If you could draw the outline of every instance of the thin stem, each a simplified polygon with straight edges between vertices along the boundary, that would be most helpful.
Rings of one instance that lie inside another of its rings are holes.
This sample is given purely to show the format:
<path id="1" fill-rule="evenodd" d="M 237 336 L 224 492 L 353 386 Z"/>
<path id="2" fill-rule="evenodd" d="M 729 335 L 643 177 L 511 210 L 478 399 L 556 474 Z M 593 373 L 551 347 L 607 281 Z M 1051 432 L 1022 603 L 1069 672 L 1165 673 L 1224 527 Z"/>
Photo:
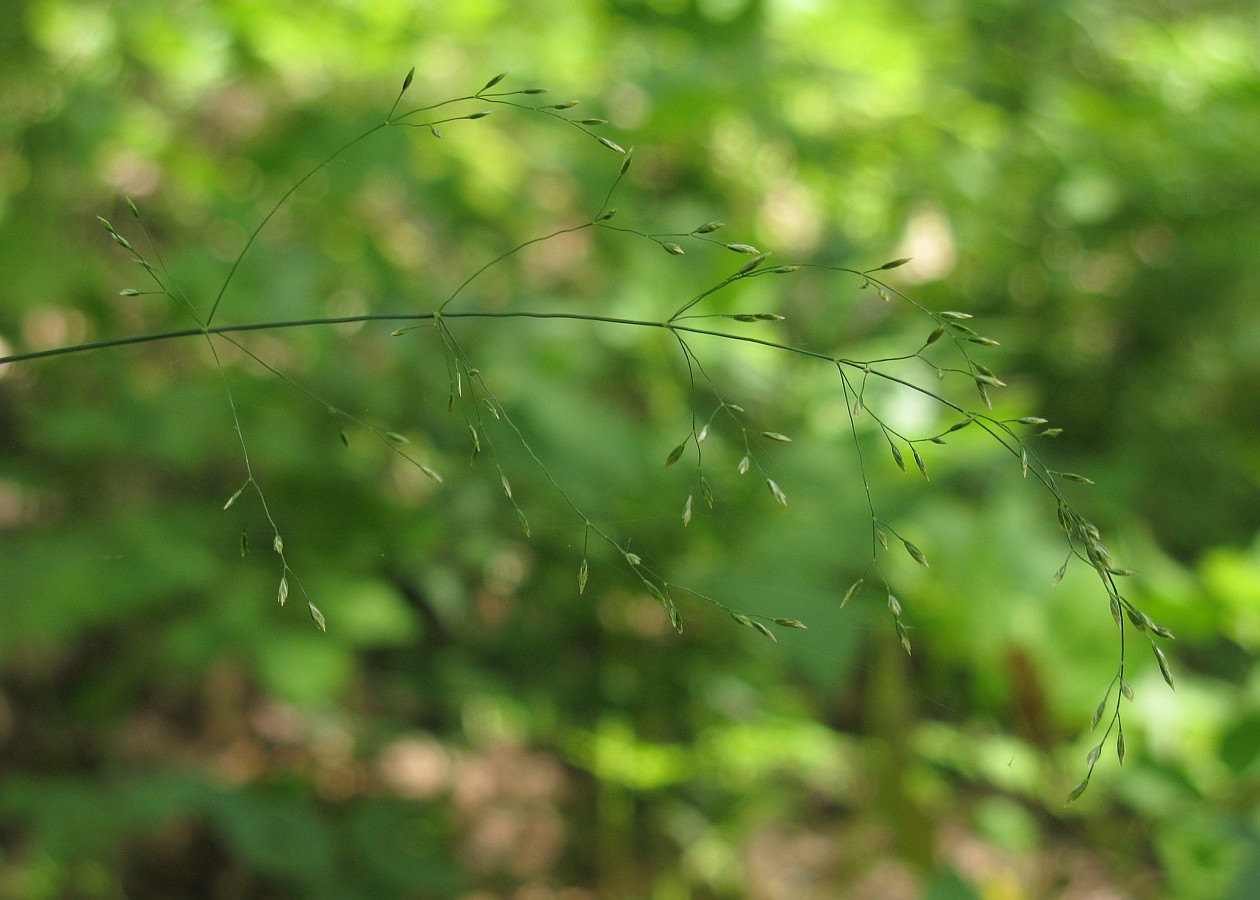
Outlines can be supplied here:
<path id="1" fill-rule="evenodd" d="M 395 441 L 390 439 L 386 430 L 371 424 L 329 403 L 313 391 L 267 362 L 243 343 L 230 335 L 219 335 L 270 373 L 291 387 L 303 394 L 335 416 L 340 417 L 371 432 L 389 450 L 407 461 L 430 477 L 434 477 L 434 469 L 421 463 L 403 450 Z"/>
<path id="2" fill-rule="evenodd" d="M 193 303 L 174 278 L 165 262 L 159 246 L 152 236 L 133 205 L 133 210 L 137 223 L 150 247 L 153 251 L 162 275 L 169 280 L 174 293 L 161 280 L 151 266 L 145 265 L 145 271 L 150 277 L 161 289 L 162 293 L 183 306 L 197 325 L 204 325 Z M 143 257 L 136 253 L 137 259 L 143 261 Z"/>
<path id="3" fill-rule="evenodd" d="M 528 240 L 502 253 L 479 268 L 465 279 L 445 301 L 438 307 L 438 313 L 445 314 L 445 309 L 461 292 L 484 272 L 507 258 L 532 245 L 546 241 L 561 235 L 577 232 L 593 226 L 594 222 L 587 222 L 580 225 L 557 230 L 549 234 Z"/>
<path id="4" fill-rule="evenodd" d="M 422 322 L 435 320 L 439 313 L 398 313 L 366 314 L 337 317 L 316 317 L 301 319 L 190 328 L 103 340 L 35 351 L 29 351 L 0 357 L 0 365 L 61 356 L 114 347 L 157 342 L 206 334 L 214 335 L 313 326 L 363 323 L 376 321 L 387 322 Z M 547 313 L 524 311 L 470 311 L 466 312 L 441 313 L 442 318 L 495 318 L 562 319 L 667 329 L 755 343 L 831 361 L 828 355 L 746 336 L 676 325 L 667 322 L 573 313 Z"/>
<path id="5" fill-rule="evenodd" d="M 254 474 L 251 461 L 234 398 L 220 356 L 211 337 L 207 335 L 206 340 L 215 362 L 216 367 L 222 381 L 229 407 L 234 429 L 237 435 L 247 476 L 247 484 L 252 485 L 262 507 L 265 516 L 273 531 L 274 537 L 279 538 L 280 532 L 270 510 L 264 494 Z M 284 570 L 288 571 L 288 563 L 284 559 L 283 552 L 278 551 L 281 556 Z"/>
<path id="6" fill-rule="evenodd" d="M 335 151 L 303 176 L 285 192 L 251 233 L 244 246 L 235 259 L 225 279 L 218 292 L 205 321 L 206 328 L 209 329 L 219 306 L 242 261 L 260 233 L 290 197 L 310 179 L 336 159 L 340 155 L 378 131 L 388 126 L 390 122 L 384 122 L 367 130 Z"/>

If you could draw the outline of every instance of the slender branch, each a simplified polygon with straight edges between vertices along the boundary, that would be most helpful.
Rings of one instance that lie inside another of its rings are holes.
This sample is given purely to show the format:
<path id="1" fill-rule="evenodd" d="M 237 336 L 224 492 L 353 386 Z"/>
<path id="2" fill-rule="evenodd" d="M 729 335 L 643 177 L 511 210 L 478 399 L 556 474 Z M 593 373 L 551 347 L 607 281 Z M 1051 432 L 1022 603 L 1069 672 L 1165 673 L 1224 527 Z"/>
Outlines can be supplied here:
<path id="1" fill-rule="evenodd" d="M 557 230 L 549 234 L 528 240 L 502 253 L 483 265 L 466 278 L 439 307 L 437 312 L 444 314 L 447 306 L 456 299 L 459 294 L 484 272 L 505 259 L 530 246 L 549 240 L 558 236 L 577 232 L 593 226 L 594 222 L 587 222 L 579 225 Z"/>
<path id="2" fill-rule="evenodd" d="M 81 353 L 99 349 L 157 342 L 207 334 L 211 335 L 308 326 L 353 323 L 377 320 L 388 321 L 399 321 L 408 317 L 396 315 L 360 315 L 347 317 L 331 317 L 284 321 L 242 324 L 201 328 L 190 328 L 82 343 L 58 348 L 24 352 L 0 357 L 0 365 Z M 411 318 L 433 318 L 431 314 Z"/>
<path id="3" fill-rule="evenodd" d="M 36 351 L 29 351 L 0 357 L 0 365 L 81 353 L 94 350 L 138 344 L 150 343 L 208 334 L 212 335 L 324 325 L 357 324 L 376 321 L 389 322 L 416 322 L 433 321 L 439 314 L 430 313 L 396 313 L 366 314 L 338 317 L 324 317 L 190 328 L 110 339 Z M 642 320 L 587 314 L 520 311 L 470 311 L 466 312 L 441 313 L 441 318 L 497 318 L 562 319 L 667 329 L 755 343 L 831 361 L 828 355 L 748 336 L 677 325 L 662 321 Z"/>
<path id="4" fill-rule="evenodd" d="M 388 121 L 372 127 L 338 149 L 303 176 L 285 192 L 251 233 L 244 246 L 234 261 L 218 292 L 205 321 L 208 330 L 213 320 L 219 306 L 241 263 L 258 236 L 270 221 L 291 196 L 311 178 L 334 161 L 340 155 L 378 131 L 390 125 Z"/>
<path id="5" fill-rule="evenodd" d="M 1019 457 L 1022 442 L 1016 437 L 1017 445 L 1013 446 L 994 430 L 995 425 L 1014 438 L 1009 428 L 996 421 L 968 411 L 965 407 L 913 382 L 890 373 L 872 369 L 870 363 L 842 358 L 796 346 L 753 336 L 683 325 L 668 321 L 645 320 L 577 313 L 518 311 L 470 311 L 450 313 L 391 313 L 312 318 L 193 328 L 125 337 L 14 354 L 0 358 L 1 365 L 80 353 L 99 349 L 157 342 L 201 335 L 225 335 L 245 332 L 325 325 L 354 324 L 376 321 L 399 322 L 423 322 L 444 319 L 553 319 L 591 322 L 660 329 L 749 343 L 824 361 L 862 371 L 864 375 L 877 377 L 929 397 L 953 411 L 972 417 L 1013 455 Z M 1034 469 L 1035 474 L 1061 503 L 1063 497 L 1053 483 L 1040 469 Z"/>

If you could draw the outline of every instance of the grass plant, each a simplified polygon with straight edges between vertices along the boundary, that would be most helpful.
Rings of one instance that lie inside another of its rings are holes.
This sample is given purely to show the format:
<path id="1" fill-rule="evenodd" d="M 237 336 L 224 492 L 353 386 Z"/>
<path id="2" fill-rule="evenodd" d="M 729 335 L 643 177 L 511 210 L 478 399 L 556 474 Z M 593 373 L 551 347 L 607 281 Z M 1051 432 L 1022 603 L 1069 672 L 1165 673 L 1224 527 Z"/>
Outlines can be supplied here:
<path id="1" fill-rule="evenodd" d="M 510 319 L 571 320 L 593 328 L 651 329 L 666 335 L 682 360 L 691 399 L 691 420 L 678 442 L 663 454 L 664 465 L 693 467 L 692 488 L 678 508 L 685 527 L 700 504 L 714 507 L 714 485 L 706 469 L 705 442 L 718 431 L 742 449 L 736 472 L 763 481 L 771 502 L 788 507 L 789 491 L 763 465 L 764 447 L 794 441 L 771 423 L 756 422 L 710 374 L 694 345 L 698 338 L 753 345 L 767 353 L 789 354 L 833 370 L 864 492 L 869 528 L 867 566 L 836 603 L 837 611 L 866 592 L 883 598 L 904 652 L 912 652 L 907 613 L 884 566 L 887 553 L 903 553 L 926 568 L 930 555 L 883 513 L 872 488 L 871 470 L 877 463 L 859 438 L 860 427 L 881 437 L 893 466 L 930 478 L 924 451 L 965 429 L 982 432 L 1009 454 L 1012 477 L 1037 482 L 1056 511 L 1064 542 L 1064 562 L 1052 578 L 1056 584 L 1074 562 L 1096 572 L 1118 631 L 1119 664 L 1090 724 L 1095 729 L 1106 720 L 1100 741 L 1088 752 L 1085 776 L 1069 794 L 1069 803 L 1084 793 L 1108 739 L 1124 762 L 1123 704 L 1134 696 L 1126 676 L 1129 646 L 1134 636 L 1147 642 L 1169 687 L 1175 683 L 1159 641 L 1174 637 L 1126 598 L 1120 582 L 1135 573 L 1114 563 L 1095 525 L 1068 500 L 1067 484 L 1090 485 L 1088 477 L 1052 468 L 1037 447 L 1060 432 L 1041 416 L 997 417 L 990 396 L 1006 383 L 980 360 L 998 341 L 976 330 L 974 318 L 964 311 L 929 309 L 890 283 L 888 275 L 910 260 L 896 259 L 868 268 L 814 261 L 782 262 L 768 249 L 725 237 L 724 222 L 711 220 L 684 232 L 650 232 L 627 225 L 612 204 L 635 159 L 632 151 L 600 132 L 608 122 L 574 113 L 578 101 L 548 102 L 543 88 L 507 89 L 504 73 L 488 80 L 479 90 L 436 103 L 409 107 L 403 103 L 414 78 L 412 69 L 382 121 L 341 146 L 294 183 L 258 222 L 208 300 L 175 280 L 135 203 L 127 201 L 134 223 L 135 240 L 103 218 L 100 226 L 143 271 L 147 286 L 120 291 L 124 297 L 159 295 L 175 305 L 192 323 L 184 328 L 16 353 L 0 359 L 2 366 L 131 345 L 198 339 L 205 342 L 220 376 L 226 408 L 237 437 L 244 480 L 223 504 L 225 510 L 248 500 L 256 502 L 268 524 L 276 566 L 277 602 L 299 596 L 318 629 L 329 626 L 286 554 L 284 536 L 264 487 L 264 465 L 253 457 L 219 348 L 229 344 L 271 375 L 328 409 L 347 428 L 361 429 L 435 482 L 443 478 L 400 432 L 367 421 L 327 402 L 242 342 L 246 333 L 357 323 L 389 323 L 395 337 L 435 335 L 449 378 L 448 410 L 464 419 L 471 458 L 486 457 L 525 536 L 531 533 L 528 511 L 514 495 L 511 478 L 527 477 L 501 462 L 494 441 L 514 440 L 569 509 L 583 536 L 574 589 L 584 592 L 592 575 L 591 540 L 607 544 L 625 577 L 657 600 L 676 631 L 683 632 L 686 603 L 707 602 L 773 642 L 780 629 L 803 629 L 805 622 L 739 609 L 697 588 L 681 584 L 584 510 L 495 393 L 489 369 L 468 350 L 457 331 L 469 325 L 488 328 Z M 390 128 L 416 129 L 425 139 L 441 139 L 443 128 L 470 126 L 494 113 L 510 113 L 541 116 L 590 139 L 619 159 L 602 201 L 587 219 L 530 238 L 476 267 L 428 312 L 406 311 L 223 324 L 235 276 L 263 230 L 303 185 L 351 149 Z M 700 252 L 729 256 L 729 274 L 680 293 L 668 318 L 648 319 L 556 310 L 489 310 L 476 308 L 477 279 L 509 258 L 565 235 L 590 229 L 618 240 L 648 242 L 672 258 Z M 858 359 L 798 346 L 775 336 L 784 316 L 773 310 L 712 312 L 708 301 L 719 293 L 738 296 L 743 288 L 762 279 L 782 280 L 784 292 L 802 271 L 838 278 L 922 320 L 922 340 L 902 355 Z M 872 384 L 928 399 L 942 425 L 924 434 L 900 430 L 885 413 L 887 390 L 869 391 Z M 906 366 L 920 367 L 936 379 L 928 386 L 906 374 Z M 960 386 L 974 399 L 960 400 Z"/>

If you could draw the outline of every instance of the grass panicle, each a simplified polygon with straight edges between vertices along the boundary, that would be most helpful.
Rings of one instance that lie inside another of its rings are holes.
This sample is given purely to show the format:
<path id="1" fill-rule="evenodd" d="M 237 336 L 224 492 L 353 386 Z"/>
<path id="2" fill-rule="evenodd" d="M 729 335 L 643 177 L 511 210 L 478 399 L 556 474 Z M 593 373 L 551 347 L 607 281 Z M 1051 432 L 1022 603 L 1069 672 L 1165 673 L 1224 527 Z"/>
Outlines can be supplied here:
<path id="1" fill-rule="evenodd" d="M 562 500 L 583 528 L 583 546 L 576 587 L 580 595 L 588 589 L 592 561 L 620 569 L 623 577 L 660 603 L 675 632 L 684 633 L 679 601 L 707 602 L 759 636 L 778 642 L 776 631 L 805 629 L 798 619 L 742 611 L 670 579 L 630 547 L 630 540 L 588 515 L 533 445 L 458 337 L 456 327 L 490 327 L 507 320 L 560 321 L 661 332 L 676 345 L 692 401 L 686 436 L 663 456 L 666 469 L 691 470 L 681 509 L 682 528 L 692 524 L 696 494 L 714 511 L 715 495 L 704 468 L 704 442 L 716 434 L 739 454 L 735 477 L 755 470 L 767 486 L 771 504 L 789 505 L 773 454 L 793 451 L 792 423 L 761 422 L 727 398 L 690 344 L 697 337 L 746 345 L 833 368 L 865 502 L 869 545 L 865 566 L 838 601 L 839 610 L 859 598 L 866 583 L 880 584 L 898 641 L 909 655 L 911 625 L 883 561 L 893 535 L 913 562 L 927 568 L 929 556 L 882 517 L 871 481 L 863 429 L 881 436 L 897 469 L 907 472 L 906 449 L 924 480 L 930 475 L 921 447 L 948 444 L 948 437 L 964 429 L 980 429 L 1010 456 L 1013 472 L 1044 490 L 1056 511 L 1067 557 L 1051 579 L 1057 585 L 1073 563 L 1095 571 L 1119 634 L 1119 665 L 1090 722 L 1105 729 L 1085 757 L 1085 775 L 1068 794 L 1069 804 L 1083 795 L 1112 736 L 1118 760 L 1124 761 L 1123 703 L 1133 701 L 1127 653 L 1134 632 L 1146 638 L 1165 683 L 1174 688 L 1171 665 L 1159 643 L 1174 636 L 1127 600 L 1116 580 L 1134 573 L 1115 564 L 1098 531 L 1070 502 L 1065 486 L 1094 484 L 1087 476 L 1048 467 L 1035 442 L 1062 433 L 1039 416 L 998 419 L 992 413 L 992 392 L 1007 383 L 976 356 L 1000 343 L 974 330 L 970 312 L 926 308 L 883 278 L 911 260 L 901 257 L 867 269 L 810 260 L 768 265 L 773 253 L 746 241 L 713 237 L 728 225 L 716 218 L 686 232 L 653 232 L 614 223 L 619 210 L 611 204 L 633 163 L 635 152 L 603 133 L 607 119 L 574 112 L 578 99 L 539 103 L 545 87 L 507 88 L 508 72 L 489 78 L 478 91 L 407 109 L 401 103 L 414 85 L 416 69 L 410 69 L 384 119 L 336 149 L 284 191 L 248 235 L 217 288 L 199 302 L 172 277 L 134 202 L 126 200 L 139 233 L 128 237 L 104 217 L 97 220 L 110 239 L 142 269 L 150 284 L 121 290 L 122 298 L 164 296 L 191 321 L 189 327 L 11 354 L 0 359 L 6 365 L 125 346 L 194 338 L 206 341 L 223 387 L 226 411 L 236 435 L 244 479 L 222 508 L 258 511 L 266 522 L 279 566 L 276 599 L 282 608 L 296 589 L 317 629 L 328 625 L 294 570 L 278 523 L 256 471 L 218 347 L 231 344 L 269 374 L 328 410 L 338 420 L 340 441 L 349 447 L 348 427 L 364 431 L 437 483 L 443 478 L 403 432 L 370 423 L 333 406 L 241 342 L 244 334 L 352 323 L 389 323 L 398 338 L 420 331 L 435 335 L 450 379 L 447 409 L 463 418 L 470 438 L 470 463 L 486 457 L 500 479 L 506 509 L 528 539 L 532 527 L 495 440 L 514 441 L 542 483 Z M 498 111 L 544 118 L 572 130 L 622 157 L 600 202 L 585 220 L 544 231 L 479 264 L 432 309 L 228 324 L 216 324 L 239 268 L 264 229 L 306 183 L 353 148 L 389 128 L 421 129 L 440 139 L 439 125 L 476 124 Z M 590 229 L 621 240 L 649 242 L 674 258 L 726 251 L 744 258 L 722 277 L 666 301 L 674 310 L 668 317 L 634 319 L 587 312 L 482 309 L 473 300 L 474 287 L 484 273 L 546 242 Z M 776 336 L 775 328 L 786 318 L 773 310 L 739 313 L 711 311 L 714 296 L 737 291 L 750 279 L 804 272 L 854 280 L 855 287 L 924 319 L 919 348 L 898 356 L 858 359 L 802 347 Z M 907 434 L 883 413 L 888 392 L 903 392 L 931 404 L 945 426 L 927 433 Z M 905 365 L 921 366 L 942 385 L 931 389 L 905 374 Z M 967 387 L 979 406 L 955 399 L 951 385 Z M 240 551 L 249 553 L 248 527 L 241 527 Z M 750 327 L 740 330 L 709 325 L 714 320 Z M 525 485 L 530 472 L 511 471 Z"/>

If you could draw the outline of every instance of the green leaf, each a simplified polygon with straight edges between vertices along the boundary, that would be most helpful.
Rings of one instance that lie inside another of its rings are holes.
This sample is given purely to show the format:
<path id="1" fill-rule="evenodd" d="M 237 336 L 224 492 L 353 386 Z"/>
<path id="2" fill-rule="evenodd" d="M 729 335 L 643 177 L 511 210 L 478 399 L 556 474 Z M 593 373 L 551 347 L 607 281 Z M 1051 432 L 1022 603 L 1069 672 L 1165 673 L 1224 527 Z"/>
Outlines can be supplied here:
<path id="1" fill-rule="evenodd" d="M 1087 777 L 1075 786 L 1067 798 L 1066 804 L 1069 805 L 1076 801 L 1084 792 L 1088 786 L 1089 782 L 1089 778 Z"/>
<path id="2" fill-rule="evenodd" d="M 777 502 L 785 506 L 787 505 L 787 498 L 785 494 L 774 480 L 767 478 L 766 481 L 768 487 Z"/>
<path id="3" fill-rule="evenodd" d="M 792 442 L 791 438 L 780 433 L 774 432 L 767 431 L 762 432 L 762 436 L 774 441 L 785 442 Z"/>
<path id="4" fill-rule="evenodd" d="M 912 258 L 900 258 L 885 263 L 878 267 L 877 271 L 890 270 L 900 267 L 911 261 Z"/>
<path id="5" fill-rule="evenodd" d="M 892 455 L 896 464 L 900 470 L 904 473 L 906 468 L 903 456 L 896 444 L 890 441 L 889 444 Z"/>
<path id="6" fill-rule="evenodd" d="M 520 524 L 526 537 L 529 537 L 531 533 L 530 525 L 524 512 L 518 507 L 516 510 L 517 517 Z"/>
<path id="7" fill-rule="evenodd" d="M 686 447 L 686 441 L 673 449 L 668 456 L 665 462 L 665 467 L 668 468 L 677 462 L 681 457 Z"/>
<path id="8" fill-rule="evenodd" d="M 911 557 L 922 566 L 929 567 L 929 564 L 925 556 L 919 548 L 911 542 L 903 539 L 903 545 Z"/>
<path id="9" fill-rule="evenodd" d="M 321 632 L 327 631 L 325 618 L 318 608 L 312 603 L 308 602 L 308 610 L 312 619 Z"/>
<path id="10" fill-rule="evenodd" d="M 686 500 L 682 516 L 682 520 L 684 527 L 688 526 L 692 517 L 692 505 L 693 499 L 692 495 L 689 495 Z"/>
<path id="11" fill-rule="evenodd" d="M 584 557 L 579 568 L 578 579 L 578 586 L 579 594 L 583 594 L 587 584 L 589 572 L 589 567 L 588 560 Z"/>
<path id="12" fill-rule="evenodd" d="M 278 605 L 284 606 L 289 596 L 289 585 L 287 580 L 287 576 L 282 576 L 279 584 L 277 596 Z"/>

